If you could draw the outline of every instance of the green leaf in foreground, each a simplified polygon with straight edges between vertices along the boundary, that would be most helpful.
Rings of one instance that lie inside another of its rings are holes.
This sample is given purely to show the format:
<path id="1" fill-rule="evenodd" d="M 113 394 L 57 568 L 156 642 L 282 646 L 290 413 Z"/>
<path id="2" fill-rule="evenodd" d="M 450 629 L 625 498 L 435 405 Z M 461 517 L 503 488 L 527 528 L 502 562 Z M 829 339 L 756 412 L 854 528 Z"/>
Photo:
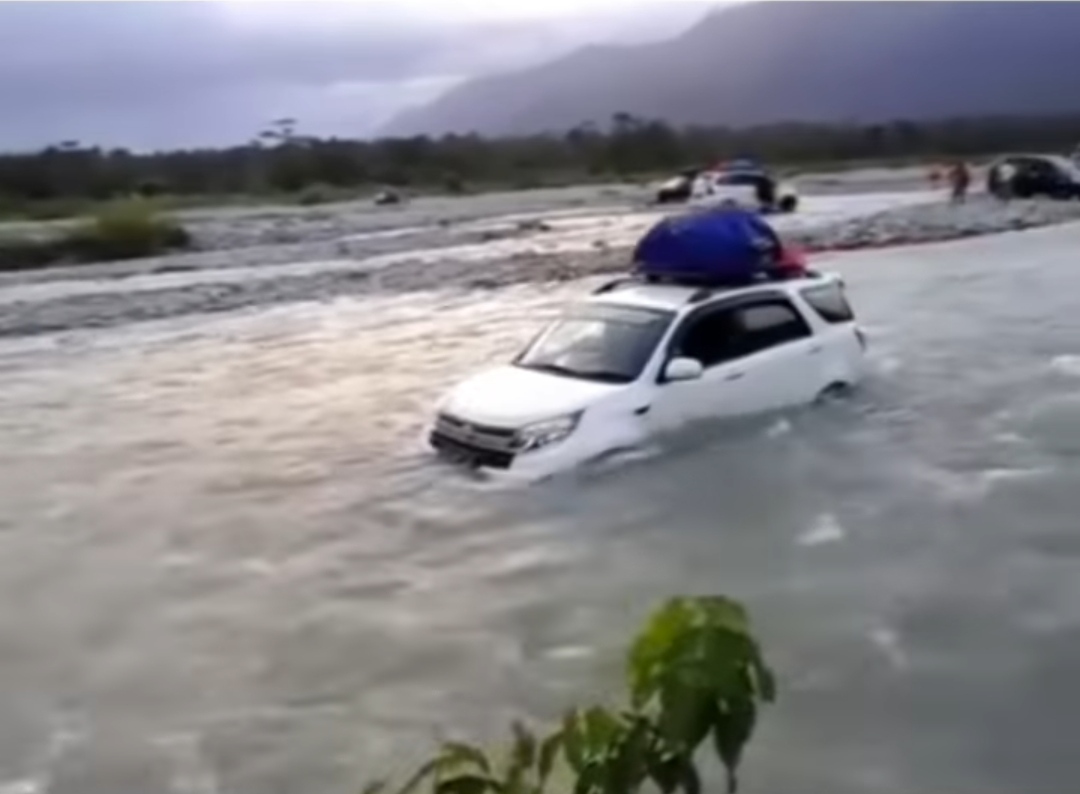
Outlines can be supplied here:
<path id="1" fill-rule="evenodd" d="M 674 598 L 653 613 L 629 650 L 627 664 L 628 710 L 618 711 L 596 705 L 568 711 L 559 729 L 540 739 L 523 724 L 513 723 L 503 780 L 493 775 L 493 766 L 483 749 L 462 743 L 445 743 L 436 759 L 421 767 L 397 794 L 410 794 L 424 779 L 434 779 L 433 794 L 544 794 L 556 768 L 568 770 L 570 777 L 558 794 L 637 794 L 649 780 L 664 794 L 701 794 L 702 782 L 694 758 L 708 738 L 725 771 L 728 793 L 736 792 L 742 756 L 757 724 L 759 705 L 772 702 L 777 694 L 774 675 L 765 662 L 743 606 L 725 597 Z M 364 794 L 381 794 L 381 788 Z"/>
<path id="2" fill-rule="evenodd" d="M 466 767 L 471 766 L 488 775 L 491 771 L 491 765 L 485 753 L 477 747 L 463 743 L 455 742 L 445 742 L 442 746 L 440 756 L 440 769 L 444 771 L 453 767 Z"/>
<path id="3" fill-rule="evenodd" d="M 485 794 L 489 791 L 497 790 L 490 778 L 476 775 L 462 775 L 456 777 L 440 781 L 435 788 L 435 794 Z"/>

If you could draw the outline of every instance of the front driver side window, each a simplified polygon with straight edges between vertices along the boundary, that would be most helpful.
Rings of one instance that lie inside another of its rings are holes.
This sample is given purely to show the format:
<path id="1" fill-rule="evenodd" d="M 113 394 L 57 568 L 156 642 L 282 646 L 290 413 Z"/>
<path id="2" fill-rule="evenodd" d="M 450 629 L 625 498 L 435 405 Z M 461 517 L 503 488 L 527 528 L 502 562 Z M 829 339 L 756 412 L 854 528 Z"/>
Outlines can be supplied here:
<path id="1" fill-rule="evenodd" d="M 709 312 L 689 319 L 673 352 L 674 357 L 685 357 L 697 360 L 706 368 L 734 358 L 738 333 L 733 311 L 729 309 Z"/>

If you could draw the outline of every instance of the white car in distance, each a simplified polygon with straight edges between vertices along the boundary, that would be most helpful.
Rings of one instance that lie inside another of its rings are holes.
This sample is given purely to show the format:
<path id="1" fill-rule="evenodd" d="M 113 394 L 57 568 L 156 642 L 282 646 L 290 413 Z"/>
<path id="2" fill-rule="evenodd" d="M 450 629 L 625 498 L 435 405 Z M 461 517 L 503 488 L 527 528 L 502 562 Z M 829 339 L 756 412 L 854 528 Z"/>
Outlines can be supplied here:
<path id="1" fill-rule="evenodd" d="M 440 403 L 427 441 L 444 457 L 471 467 L 498 471 L 530 482 L 619 451 L 639 448 L 651 438 L 696 420 L 754 414 L 804 404 L 856 384 L 863 377 L 866 342 L 847 300 L 843 280 L 832 274 L 808 273 L 802 277 L 735 288 L 696 287 L 621 279 L 605 285 L 550 324 L 509 364 L 474 376 L 452 389 Z"/>
<path id="2" fill-rule="evenodd" d="M 799 195 L 793 184 L 778 179 L 764 171 L 748 170 L 733 170 L 729 171 L 705 171 L 698 175 L 691 187 L 689 202 L 693 205 L 701 206 L 726 203 L 765 213 L 793 213 L 798 209 Z"/>

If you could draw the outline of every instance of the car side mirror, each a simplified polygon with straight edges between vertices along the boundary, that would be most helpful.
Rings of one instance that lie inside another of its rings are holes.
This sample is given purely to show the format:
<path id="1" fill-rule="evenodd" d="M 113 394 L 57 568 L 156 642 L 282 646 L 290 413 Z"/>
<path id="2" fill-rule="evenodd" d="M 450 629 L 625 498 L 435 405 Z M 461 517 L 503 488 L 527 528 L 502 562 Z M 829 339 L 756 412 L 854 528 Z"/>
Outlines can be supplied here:
<path id="1" fill-rule="evenodd" d="M 703 366 L 700 361 L 691 358 L 683 357 L 677 357 L 668 362 L 664 370 L 664 382 L 682 382 L 696 380 L 702 377 L 704 370 Z"/>

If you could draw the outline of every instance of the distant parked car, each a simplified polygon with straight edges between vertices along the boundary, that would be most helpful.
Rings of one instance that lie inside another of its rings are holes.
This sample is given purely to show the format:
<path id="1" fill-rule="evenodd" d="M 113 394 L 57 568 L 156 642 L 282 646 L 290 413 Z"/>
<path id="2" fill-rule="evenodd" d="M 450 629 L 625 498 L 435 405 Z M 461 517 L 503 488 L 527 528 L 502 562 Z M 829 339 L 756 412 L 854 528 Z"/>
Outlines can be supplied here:
<path id="1" fill-rule="evenodd" d="M 1067 157 L 1056 155 L 1013 155 L 996 160 L 988 170 L 987 189 L 991 194 L 1003 197 L 1030 198 L 1041 197 L 1055 199 L 1080 199 L 1080 167 Z M 1011 171 L 1011 176 L 1006 180 L 1003 176 Z"/>
<path id="2" fill-rule="evenodd" d="M 800 200 L 794 186 L 780 181 L 766 170 L 758 166 L 737 165 L 733 167 L 724 167 L 687 171 L 660 185 L 655 196 L 657 204 L 680 203 L 691 203 L 696 205 L 725 204 L 734 204 L 745 208 L 767 213 L 779 212 L 788 213 L 796 211 Z"/>
<path id="3" fill-rule="evenodd" d="M 767 213 L 779 212 L 788 214 L 797 210 L 799 198 L 794 186 L 781 181 L 765 170 L 751 169 L 734 169 L 702 172 L 695 180 L 690 201 L 694 204 L 732 203 L 745 208 Z"/>
<path id="4" fill-rule="evenodd" d="M 402 198 L 400 194 L 393 190 L 384 190 L 377 194 L 374 199 L 374 204 L 377 206 L 383 206 L 394 205 L 402 203 Z"/>

